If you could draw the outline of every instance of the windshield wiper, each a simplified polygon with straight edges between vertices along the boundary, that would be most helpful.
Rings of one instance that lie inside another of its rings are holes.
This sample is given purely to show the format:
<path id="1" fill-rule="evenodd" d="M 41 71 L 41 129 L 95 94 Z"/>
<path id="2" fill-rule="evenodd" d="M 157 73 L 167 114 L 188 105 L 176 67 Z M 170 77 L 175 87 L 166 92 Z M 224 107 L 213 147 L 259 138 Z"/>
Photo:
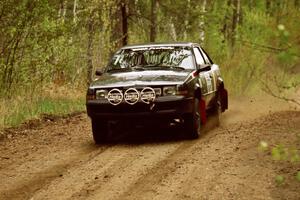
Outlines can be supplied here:
<path id="1" fill-rule="evenodd" d="M 176 66 L 168 66 L 172 69 L 174 69 L 185 70 L 185 68 L 184 67 Z"/>
<path id="2" fill-rule="evenodd" d="M 107 72 L 112 72 L 125 71 L 129 71 L 132 69 L 128 68 L 110 68 L 112 69 L 108 69 Z"/>
<path id="3" fill-rule="evenodd" d="M 186 70 L 185 69 L 184 67 L 169 65 L 164 64 L 158 63 L 160 64 L 150 65 L 149 64 L 149 68 L 153 68 L 151 67 L 155 68 L 168 69 Z"/>
<path id="4" fill-rule="evenodd" d="M 145 69 L 145 67 L 144 67 L 140 65 L 138 66 L 131 67 L 131 69 L 139 71 L 144 71 Z"/>
<path id="5" fill-rule="evenodd" d="M 159 64 L 140 65 L 134 66 L 135 67 L 119 68 L 112 68 L 107 70 L 107 72 L 109 72 L 130 71 L 134 70 L 139 71 L 143 71 L 149 69 L 159 69 L 172 70 L 176 69 L 177 70 L 185 70 L 185 68 L 183 67 L 168 65 L 163 64 L 159 63 Z"/>
<path id="6" fill-rule="evenodd" d="M 142 71 L 153 68 L 158 66 L 160 64 L 149 64 L 145 65 L 139 65 L 132 67 L 130 68 L 134 70 Z"/>

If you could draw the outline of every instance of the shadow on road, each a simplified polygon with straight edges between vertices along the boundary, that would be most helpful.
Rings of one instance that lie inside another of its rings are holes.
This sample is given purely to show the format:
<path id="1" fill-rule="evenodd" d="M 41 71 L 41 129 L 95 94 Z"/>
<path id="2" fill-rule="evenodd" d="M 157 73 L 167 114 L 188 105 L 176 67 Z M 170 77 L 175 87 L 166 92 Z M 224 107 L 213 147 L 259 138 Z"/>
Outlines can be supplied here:
<path id="1" fill-rule="evenodd" d="M 172 127 L 164 126 L 155 123 L 151 124 L 137 125 L 132 122 L 128 122 L 128 123 L 124 125 L 112 124 L 110 125 L 111 131 L 109 135 L 109 141 L 103 145 L 126 144 L 135 144 L 140 145 L 138 144 L 153 143 L 163 143 L 178 142 L 186 140 L 190 140 L 186 136 L 186 131 L 181 124 L 176 125 Z M 218 122 L 215 116 L 209 116 L 207 120 L 206 124 L 201 127 L 200 135 L 199 139 L 206 137 L 209 133 L 209 132 L 218 127 Z"/>

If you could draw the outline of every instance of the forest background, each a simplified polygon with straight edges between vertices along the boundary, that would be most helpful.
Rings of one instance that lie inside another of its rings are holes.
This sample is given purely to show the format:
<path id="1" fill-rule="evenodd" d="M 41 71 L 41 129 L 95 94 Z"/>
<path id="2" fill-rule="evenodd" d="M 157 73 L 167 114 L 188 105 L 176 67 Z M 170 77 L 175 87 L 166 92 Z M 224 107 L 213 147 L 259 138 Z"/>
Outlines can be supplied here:
<path id="1" fill-rule="evenodd" d="M 18 125 L 26 120 L 38 117 L 41 113 L 64 114 L 85 109 L 85 94 L 88 83 L 94 78 L 93 74 L 96 68 L 101 68 L 105 66 L 109 58 L 117 48 L 127 44 L 154 42 L 170 42 L 189 41 L 201 44 L 211 57 L 215 63 L 219 64 L 227 87 L 231 96 L 248 96 L 261 94 L 274 96 L 299 105 L 300 65 L 300 0 L 122 0 L 1 0 L 0 5 L 0 128 Z"/>

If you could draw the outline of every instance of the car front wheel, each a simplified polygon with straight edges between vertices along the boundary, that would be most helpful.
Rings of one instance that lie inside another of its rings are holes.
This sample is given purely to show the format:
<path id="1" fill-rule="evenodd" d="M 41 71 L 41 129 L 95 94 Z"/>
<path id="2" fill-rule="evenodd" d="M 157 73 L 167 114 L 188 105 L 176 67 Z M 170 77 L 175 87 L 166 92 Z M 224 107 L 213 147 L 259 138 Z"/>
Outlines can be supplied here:
<path id="1" fill-rule="evenodd" d="M 184 117 L 184 125 L 187 137 L 190 139 L 196 139 L 198 138 L 200 134 L 201 120 L 201 116 L 199 103 L 199 99 L 197 98 L 195 98 L 194 105 L 194 109 L 193 113 L 189 114 Z"/>
<path id="2" fill-rule="evenodd" d="M 92 126 L 93 138 L 96 144 L 99 144 L 107 141 L 108 133 L 108 125 L 107 121 L 102 121 L 94 119 L 92 119 Z"/>
<path id="3" fill-rule="evenodd" d="M 216 122 L 216 126 L 220 126 L 220 123 L 221 119 L 220 121 L 222 111 L 222 107 L 221 98 L 220 92 L 218 92 L 218 94 L 216 98 L 215 104 L 213 108 L 213 114 L 215 118 Z"/>

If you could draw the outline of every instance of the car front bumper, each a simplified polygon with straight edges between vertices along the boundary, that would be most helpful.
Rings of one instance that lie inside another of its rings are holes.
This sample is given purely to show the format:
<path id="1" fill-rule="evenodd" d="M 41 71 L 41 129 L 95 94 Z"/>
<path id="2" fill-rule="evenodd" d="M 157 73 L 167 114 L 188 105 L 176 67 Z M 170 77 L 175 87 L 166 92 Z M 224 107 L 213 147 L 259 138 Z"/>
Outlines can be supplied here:
<path id="1" fill-rule="evenodd" d="M 181 96 L 167 96 L 165 97 L 159 97 L 151 104 L 146 104 L 142 102 L 139 102 L 133 105 L 130 105 L 124 102 L 116 106 L 112 105 L 106 100 L 91 100 L 87 101 L 86 105 L 88 116 L 92 118 L 102 119 L 109 120 L 132 119 L 132 118 L 139 119 L 145 119 L 150 118 L 154 119 L 165 118 L 175 118 L 180 117 L 185 114 L 193 112 L 194 104 L 194 98 L 189 96 L 189 98 Z"/>

